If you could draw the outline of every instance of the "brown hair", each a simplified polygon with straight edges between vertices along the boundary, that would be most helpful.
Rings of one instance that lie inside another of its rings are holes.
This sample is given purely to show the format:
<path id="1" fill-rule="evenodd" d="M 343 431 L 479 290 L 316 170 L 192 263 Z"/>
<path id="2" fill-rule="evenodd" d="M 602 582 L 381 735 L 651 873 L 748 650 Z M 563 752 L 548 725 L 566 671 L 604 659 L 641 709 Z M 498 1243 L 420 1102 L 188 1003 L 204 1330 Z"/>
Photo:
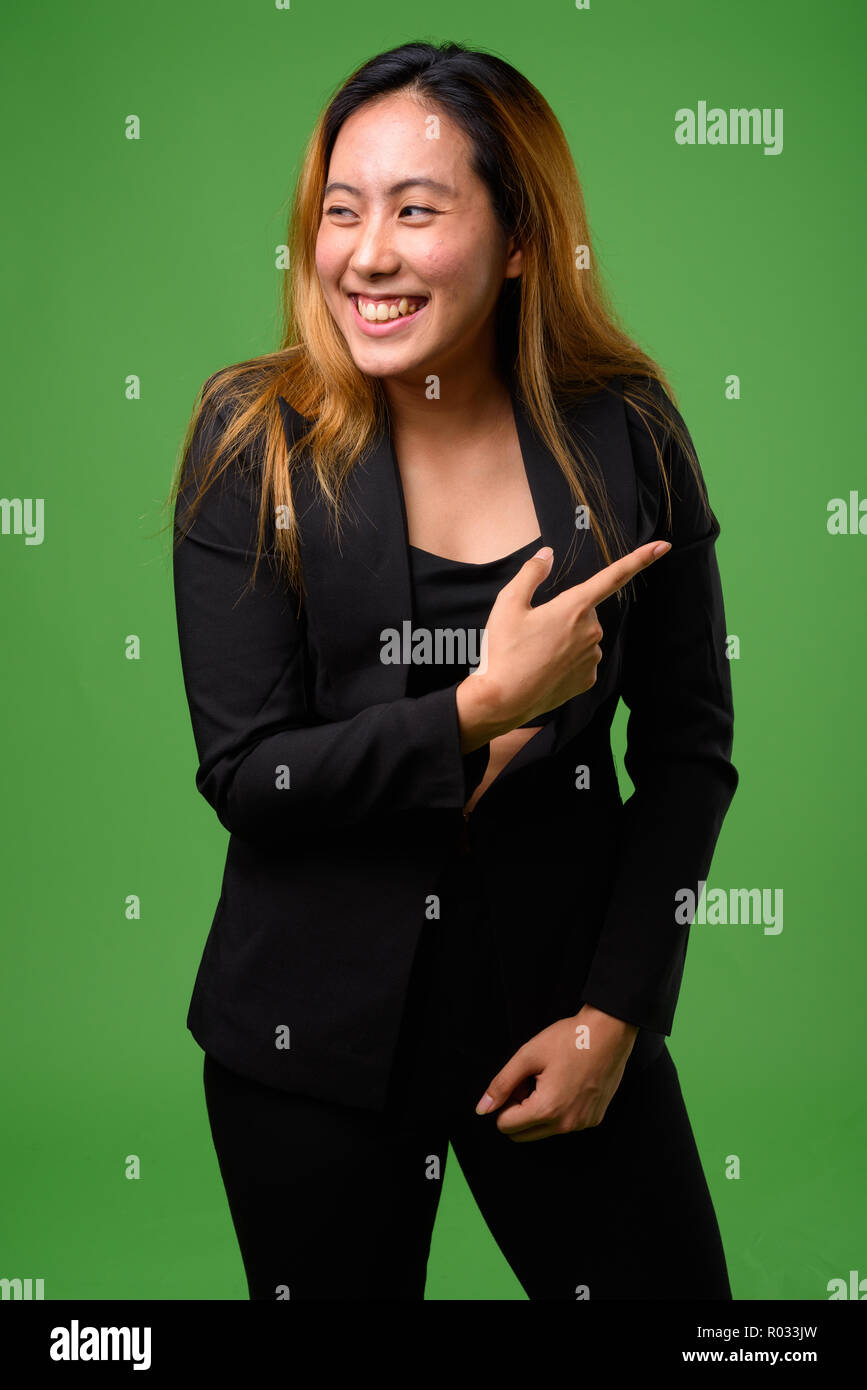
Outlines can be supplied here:
<path id="1" fill-rule="evenodd" d="M 299 595 L 304 590 L 290 476 L 305 452 L 339 529 L 342 483 L 388 421 L 387 402 L 379 380 L 365 376 L 357 367 L 327 305 L 315 267 L 315 248 L 330 157 L 340 126 L 360 105 L 388 93 L 403 92 L 449 115 L 469 137 L 474 171 L 488 187 L 496 216 L 507 235 L 514 235 L 523 252 L 521 276 L 505 280 L 496 309 L 499 367 L 564 473 L 576 504 L 588 505 L 591 528 L 607 564 L 625 550 L 623 539 L 594 472 L 572 438 L 564 435 L 558 414 L 622 376 L 625 396 L 646 425 L 652 417 L 679 443 L 699 484 L 702 478 L 690 441 L 659 388 L 677 401 L 663 373 L 618 324 L 596 267 L 581 187 L 564 132 L 546 100 L 524 76 L 500 57 L 452 43 L 411 42 L 371 58 L 339 87 L 312 132 L 293 197 L 288 229 L 289 265 L 282 283 L 283 336 L 281 349 L 219 370 L 201 388 L 182 446 L 180 462 L 168 502 L 173 505 L 185 483 L 191 443 L 197 427 L 217 411 L 222 419 L 195 483 L 190 518 L 208 486 L 246 449 L 262 471 L 254 579 L 278 506 L 289 522 L 270 531 L 273 559 Z M 310 428 L 287 447 L 278 396 L 307 418 Z M 659 441 L 650 429 L 664 486 L 671 521 L 669 485 Z M 576 248 L 588 247 L 589 266 L 577 268 Z"/>

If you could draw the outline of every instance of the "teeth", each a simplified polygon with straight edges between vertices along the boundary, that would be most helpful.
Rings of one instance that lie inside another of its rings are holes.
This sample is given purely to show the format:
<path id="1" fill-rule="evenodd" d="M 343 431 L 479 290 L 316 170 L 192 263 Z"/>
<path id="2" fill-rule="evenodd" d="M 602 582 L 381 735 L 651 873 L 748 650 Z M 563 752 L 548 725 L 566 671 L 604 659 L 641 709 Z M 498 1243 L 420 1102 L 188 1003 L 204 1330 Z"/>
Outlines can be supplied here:
<path id="1" fill-rule="evenodd" d="M 364 300 L 359 296 L 356 301 L 360 315 L 369 321 L 382 322 L 415 312 L 420 305 L 415 302 L 410 302 L 404 296 L 396 303 L 386 304 L 388 303 Z"/>

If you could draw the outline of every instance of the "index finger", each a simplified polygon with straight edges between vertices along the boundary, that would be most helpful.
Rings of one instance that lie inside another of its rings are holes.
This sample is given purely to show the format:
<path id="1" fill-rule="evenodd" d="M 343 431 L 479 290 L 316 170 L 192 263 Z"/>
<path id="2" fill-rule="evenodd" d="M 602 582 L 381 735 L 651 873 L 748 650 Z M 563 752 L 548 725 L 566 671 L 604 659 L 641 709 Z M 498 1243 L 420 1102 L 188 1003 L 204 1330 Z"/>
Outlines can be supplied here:
<path id="1" fill-rule="evenodd" d="M 595 606 L 618 591 L 636 574 L 651 564 L 671 549 L 671 542 L 654 541 L 645 544 L 599 571 L 589 579 L 573 587 L 582 591 L 582 598 L 586 600 L 590 606 Z M 658 554 L 653 553 L 659 548 L 663 547 Z"/>

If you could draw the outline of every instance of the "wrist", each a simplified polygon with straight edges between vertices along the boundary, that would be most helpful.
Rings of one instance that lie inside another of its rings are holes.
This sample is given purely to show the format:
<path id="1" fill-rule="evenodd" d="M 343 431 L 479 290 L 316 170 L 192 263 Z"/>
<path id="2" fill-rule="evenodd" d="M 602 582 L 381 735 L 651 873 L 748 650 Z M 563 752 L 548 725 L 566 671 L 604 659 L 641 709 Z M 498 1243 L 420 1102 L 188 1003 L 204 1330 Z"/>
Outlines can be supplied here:
<path id="1" fill-rule="evenodd" d="M 577 1024 L 585 1024 L 591 1027 L 594 1022 L 603 1024 L 612 1031 L 619 1031 L 626 1037 L 634 1038 L 640 1030 L 638 1026 L 612 1015 L 589 1004 L 584 1004 L 572 1020 Z"/>
<path id="2" fill-rule="evenodd" d="M 467 677 L 456 686 L 456 699 L 461 738 L 461 750 L 464 754 L 474 751 L 515 726 L 500 714 L 499 693 L 488 676 L 476 673 Z"/>

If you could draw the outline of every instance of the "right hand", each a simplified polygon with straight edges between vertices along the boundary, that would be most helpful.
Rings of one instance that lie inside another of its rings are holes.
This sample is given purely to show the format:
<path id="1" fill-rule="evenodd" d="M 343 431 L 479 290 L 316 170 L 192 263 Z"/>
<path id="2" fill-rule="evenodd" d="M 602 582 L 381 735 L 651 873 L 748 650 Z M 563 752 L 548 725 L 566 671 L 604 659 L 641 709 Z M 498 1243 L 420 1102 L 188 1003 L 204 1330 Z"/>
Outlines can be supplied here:
<path id="1" fill-rule="evenodd" d="M 499 592 L 487 622 L 479 666 L 458 689 L 473 698 L 480 722 L 488 730 L 516 728 L 593 687 L 602 651 L 599 642 L 603 635 L 594 606 L 621 589 L 632 577 L 655 561 L 654 548 L 667 542 L 649 542 L 596 573 L 588 580 L 565 590 L 552 599 L 533 608 L 530 598 L 551 569 L 553 554 L 532 556 Z"/>

